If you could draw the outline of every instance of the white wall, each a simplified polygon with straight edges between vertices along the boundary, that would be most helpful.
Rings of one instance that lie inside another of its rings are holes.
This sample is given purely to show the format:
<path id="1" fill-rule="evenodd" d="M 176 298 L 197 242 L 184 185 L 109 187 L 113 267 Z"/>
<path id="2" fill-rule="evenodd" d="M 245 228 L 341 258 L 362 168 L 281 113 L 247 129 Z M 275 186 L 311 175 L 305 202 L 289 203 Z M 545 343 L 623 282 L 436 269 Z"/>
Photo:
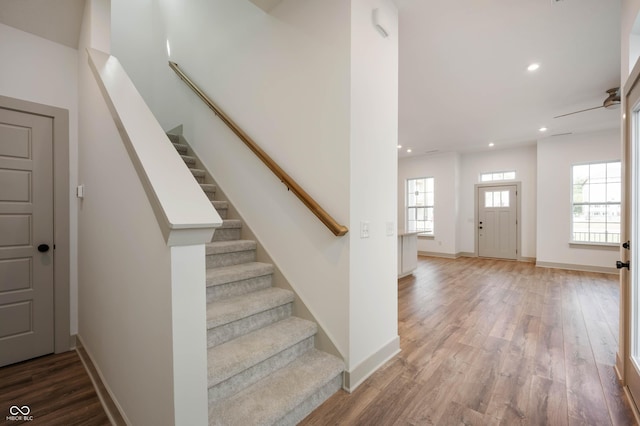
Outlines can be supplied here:
<path id="1" fill-rule="evenodd" d="M 537 262 L 605 268 L 613 268 L 619 256 L 618 248 L 611 249 L 592 247 L 570 246 L 571 200 L 571 167 L 575 164 L 592 162 L 617 160 L 621 159 L 620 142 L 620 131 L 616 129 L 586 134 L 576 134 L 545 139 L 538 142 L 538 198 L 545 201 L 538 204 Z"/>
<path id="2" fill-rule="evenodd" d="M 381 77 L 394 78 L 397 68 L 397 40 L 375 39 L 363 29 L 372 30 L 370 8 L 382 2 L 345 2 L 341 0 L 283 1 L 268 14 L 250 2 L 207 0 L 145 2 L 132 9 L 127 1 L 113 1 L 113 54 L 119 57 L 166 130 L 183 123 L 185 136 L 292 286 L 345 358 L 348 368 L 357 364 L 385 339 L 387 344 L 396 325 L 395 272 L 395 237 L 385 236 L 386 221 L 395 224 L 396 168 L 395 150 L 397 103 L 391 81 L 375 86 Z M 171 44 L 171 58 L 321 205 L 352 232 L 340 239 L 326 229 L 186 87 L 167 66 L 166 38 Z M 350 323 L 355 325 L 352 333 L 360 333 L 363 311 L 350 315 L 350 306 L 365 288 L 371 275 L 378 278 L 381 294 L 366 288 L 365 303 L 377 303 L 376 312 L 385 312 L 380 321 L 386 324 L 380 335 L 364 334 L 361 341 L 350 336 Z M 354 239 L 361 220 L 370 220 L 373 237 L 364 243 Z M 364 261 L 372 252 L 377 257 L 391 252 L 387 262 L 373 263 Z M 364 105 L 366 91 L 373 106 L 386 102 L 382 110 Z M 381 113 L 388 114 L 377 126 L 368 127 Z M 352 66 L 352 52 L 363 55 Z M 352 43 L 357 43 L 363 49 L 352 51 Z M 356 21 L 351 14 L 362 14 Z M 352 23 L 359 25 L 353 34 Z"/>
<path id="3" fill-rule="evenodd" d="M 52 106 L 63 108 L 69 110 L 69 133 L 70 193 L 74 194 L 77 183 L 78 119 L 78 80 L 77 67 L 78 51 L 5 25 L 0 23 L 0 56 L 3 60 L 0 69 L 0 94 L 6 96 Z M 77 200 L 71 196 L 70 203 L 70 331 L 73 336 L 78 331 L 77 308 L 78 280 L 77 275 Z"/>
<path id="4" fill-rule="evenodd" d="M 521 235 L 521 256 L 527 258 L 535 258 L 536 253 L 536 146 L 526 146 L 518 148 L 492 150 L 484 152 L 463 154 L 461 158 L 461 166 L 459 195 L 460 210 L 458 220 L 458 252 L 469 253 L 475 252 L 475 238 L 476 228 L 474 220 L 475 210 L 474 192 L 481 173 L 499 171 L 516 170 L 516 181 L 521 182 L 521 192 L 520 196 L 521 208 L 521 221 L 520 225 Z"/>
<path id="5" fill-rule="evenodd" d="M 418 237 L 418 251 L 451 255 L 458 254 L 457 244 L 458 195 L 460 155 L 456 153 L 442 153 L 432 155 L 401 158 L 398 163 L 398 219 L 399 229 L 406 229 L 406 179 L 425 177 L 433 177 L 435 182 L 434 195 L 434 238 Z"/>
<path id="6" fill-rule="evenodd" d="M 350 168 L 350 255 L 350 372 L 384 347 L 388 348 L 379 355 L 386 358 L 399 350 L 397 323 L 397 215 L 396 207 L 397 189 L 398 85 L 398 20 L 396 6 L 388 0 L 352 0 L 351 5 L 351 121 Z M 383 38 L 373 26 L 371 15 L 374 8 L 379 8 L 382 23 L 387 21 L 389 37 Z M 369 239 L 361 239 L 358 231 L 362 220 L 370 223 Z M 355 370 L 352 386 L 364 378 Z M 391 225 L 392 235 L 386 233 L 387 222 Z"/>

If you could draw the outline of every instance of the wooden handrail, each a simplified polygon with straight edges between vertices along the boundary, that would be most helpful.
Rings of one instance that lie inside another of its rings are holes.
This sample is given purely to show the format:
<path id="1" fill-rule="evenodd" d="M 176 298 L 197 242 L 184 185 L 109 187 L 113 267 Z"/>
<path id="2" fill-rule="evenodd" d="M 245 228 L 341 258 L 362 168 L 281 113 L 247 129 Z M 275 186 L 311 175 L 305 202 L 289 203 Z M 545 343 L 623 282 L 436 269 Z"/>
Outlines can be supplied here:
<path id="1" fill-rule="evenodd" d="M 304 205 L 308 207 L 333 234 L 337 236 L 343 236 L 348 232 L 348 228 L 340 224 L 331 216 L 303 189 L 265 152 L 234 122 L 217 106 L 213 102 L 179 67 L 177 63 L 169 61 L 169 65 L 176 73 L 196 94 L 246 145 L 280 180 L 283 184 L 301 200 Z"/>

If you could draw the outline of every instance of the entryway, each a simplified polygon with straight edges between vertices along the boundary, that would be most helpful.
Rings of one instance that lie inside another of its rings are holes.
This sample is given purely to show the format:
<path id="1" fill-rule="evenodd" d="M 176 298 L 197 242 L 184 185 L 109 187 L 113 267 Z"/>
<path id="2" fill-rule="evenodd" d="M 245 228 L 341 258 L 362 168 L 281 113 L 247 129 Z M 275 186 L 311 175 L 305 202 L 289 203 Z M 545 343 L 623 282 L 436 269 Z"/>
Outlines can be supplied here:
<path id="1" fill-rule="evenodd" d="M 476 239 L 478 256 L 505 259 L 518 259 L 519 228 L 518 213 L 518 198 L 519 192 L 517 183 L 510 182 L 504 184 L 476 185 L 477 238 Z"/>

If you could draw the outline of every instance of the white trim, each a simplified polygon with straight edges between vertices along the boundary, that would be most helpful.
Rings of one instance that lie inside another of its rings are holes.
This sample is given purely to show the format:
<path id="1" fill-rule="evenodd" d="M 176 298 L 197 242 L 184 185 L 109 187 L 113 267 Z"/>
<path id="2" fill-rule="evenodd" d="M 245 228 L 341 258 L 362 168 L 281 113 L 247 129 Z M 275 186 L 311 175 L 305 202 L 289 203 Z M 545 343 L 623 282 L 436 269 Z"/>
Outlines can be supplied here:
<path id="1" fill-rule="evenodd" d="M 590 272 L 604 273 L 609 274 L 613 274 L 617 275 L 620 272 L 614 267 L 604 267 L 588 265 L 568 264 L 562 263 L 546 262 L 542 262 L 536 261 L 536 267 L 541 267 L 545 268 L 558 269 L 570 270 Z"/>
<path id="2" fill-rule="evenodd" d="M 371 375 L 376 371 L 384 364 L 400 352 L 400 337 L 397 336 L 355 367 L 350 371 L 345 371 L 344 375 L 343 386 L 346 391 L 351 393 Z"/>

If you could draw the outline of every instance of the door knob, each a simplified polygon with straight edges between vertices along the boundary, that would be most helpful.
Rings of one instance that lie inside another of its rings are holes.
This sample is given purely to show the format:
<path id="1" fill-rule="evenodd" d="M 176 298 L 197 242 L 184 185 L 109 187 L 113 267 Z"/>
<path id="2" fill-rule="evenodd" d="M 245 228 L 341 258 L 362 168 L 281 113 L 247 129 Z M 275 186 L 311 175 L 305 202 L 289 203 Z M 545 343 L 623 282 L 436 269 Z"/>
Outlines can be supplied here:
<path id="1" fill-rule="evenodd" d="M 44 253 L 49 251 L 49 245 L 45 244 L 39 244 L 37 248 L 39 252 Z"/>
<path id="2" fill-rule="evenodd" d="M 622 244 L 622 247 L 628 250 L 630 249 L 630 241 L 626 241 L 626 242 Z"/>
<path id="3" fill-rule="evenodd" d="M 628 260 L 627 262 L 617 261 L 616 264 L 616 268 L 619 269 L 625 268 L 630 269 L 630 263 Z"/>

